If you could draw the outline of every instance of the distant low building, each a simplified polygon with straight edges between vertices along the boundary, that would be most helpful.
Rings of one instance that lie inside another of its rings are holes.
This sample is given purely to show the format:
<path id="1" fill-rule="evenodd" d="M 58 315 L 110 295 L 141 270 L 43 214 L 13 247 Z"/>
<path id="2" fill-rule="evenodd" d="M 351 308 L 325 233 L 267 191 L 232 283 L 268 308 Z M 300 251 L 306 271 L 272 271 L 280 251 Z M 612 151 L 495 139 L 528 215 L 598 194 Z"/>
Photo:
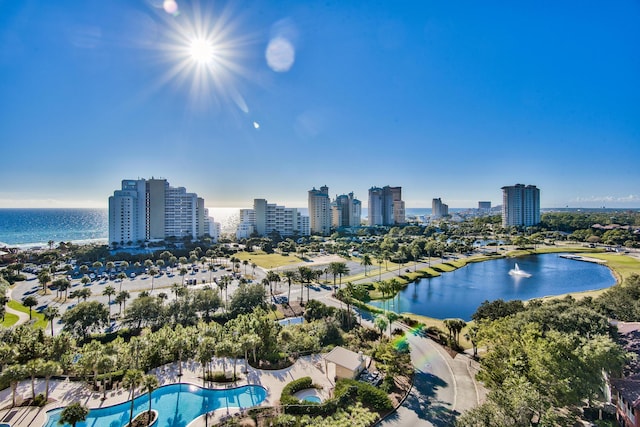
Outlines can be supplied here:
<path id="1" fill-rule="evenodd" d="M 279 234 L 283 237 L 296 236 L 306 236 L 310 234 L 309 217 L 303 215 L 295 208 L 288 208 L 274 204 L 267 203 L 267 199 L 254 199 L 254 209 L 242 209 L 240 212 L 240 221 L 236 233 L 236 238 L 248 238 L 254 233 L 260 236 L 266 236 L 275 232 Z"/>
<path id="2" fill-rule="evenodd" d="M 478 204 L 478 210 L 482 212 L 489 212 L 491 209 L 492 205 L 491 201 L 479 201 Z"/>

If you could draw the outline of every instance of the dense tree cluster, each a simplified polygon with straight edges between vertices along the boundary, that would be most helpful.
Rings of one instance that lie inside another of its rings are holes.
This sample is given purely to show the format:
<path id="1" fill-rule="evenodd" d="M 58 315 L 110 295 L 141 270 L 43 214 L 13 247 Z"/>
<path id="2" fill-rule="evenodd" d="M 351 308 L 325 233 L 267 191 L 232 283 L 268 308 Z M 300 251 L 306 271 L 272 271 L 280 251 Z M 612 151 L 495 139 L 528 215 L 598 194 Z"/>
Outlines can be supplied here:
<path id="1" fill-rule="evenodd" d="M 479 319 L 476 339 L 479 346 L 487 349 L 481 360 L 482 369 L 478 376 L 490 390 L 486 403 L 464 414 L 458 421 L 459 426 L 522 426 L 537 425 L 541 426 L 570 425 L 578 407 L 585 401 L 590 401 L 601 395 L 604 382 L 603 371 L 618 376 L 628 359 L 625 351 L 612 340 L 612 332 L 606 317 L 596 310 L 592 300 L 577 302 L 571 298 L 546 302 L 535 301 L 511 314 L 504 315 L 504 304 L 498 304 L 495 312 L 487 311 L 489 304 L 483 304 L 483 316 L 475 316 Z"/>

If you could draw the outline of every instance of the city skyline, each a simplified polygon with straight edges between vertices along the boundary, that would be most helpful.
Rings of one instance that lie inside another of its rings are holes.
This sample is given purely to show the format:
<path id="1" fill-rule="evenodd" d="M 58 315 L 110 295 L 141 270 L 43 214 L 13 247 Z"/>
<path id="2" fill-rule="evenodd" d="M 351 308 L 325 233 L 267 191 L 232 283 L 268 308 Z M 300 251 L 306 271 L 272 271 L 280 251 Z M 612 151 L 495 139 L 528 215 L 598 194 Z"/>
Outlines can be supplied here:
<path id="1" fill-rule="evenodd" d="M 420 2 L 365 4 L 346 2 L 199 2 L 177 0 L 178 11 L 164 10 L 162 0 L 54 3 L 31 0 L 5 4 L 0 19 L 0 134 L 5 162 L 0 172 L 0 207 L 107 207 L 107 198 L 123 177 L 155 177 L 177 182 L 205 199 L 208 207 L 247 207 L 257 197 L 293 207 L 306 207 L 308 189 L 323 184 L 331 189 L 330 197 L 351 192 L 366 201 L 368 188 L 379 183 L 401 186 L 407 208 L 430 207 L 433 198 L 440 198 L 452 208 L 474 208 L 480 200 L 501 204 L 501 187 L 528 182 L 539 187 L 541 208 L 640 208 L 640 170 L 635 166 L 640 155 L 640 27 L 640 3 L 629 0 L 608 4 L 568 2 L 547 7 L 539 2 L 507 4 L 495 2 L 451 4 Z"/>

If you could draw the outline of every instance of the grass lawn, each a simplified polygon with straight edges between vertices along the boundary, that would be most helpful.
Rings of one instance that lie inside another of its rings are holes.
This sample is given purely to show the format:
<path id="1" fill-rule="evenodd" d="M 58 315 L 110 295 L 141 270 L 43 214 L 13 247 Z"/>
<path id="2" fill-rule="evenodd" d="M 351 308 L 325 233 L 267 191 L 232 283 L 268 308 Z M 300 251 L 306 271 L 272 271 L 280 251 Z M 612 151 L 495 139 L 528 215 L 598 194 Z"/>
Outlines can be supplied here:
<path id="1" fill-rule="evenodd" d="M 436 327 L 445 333 L 449 332 L 448 331 L 444 324 L 443 320 L 415 314 L 411 313 L 402 313 L 403 316 L 411 318 L 425 325 L 425 327 Z M 472 348 L 471 342 L 465 339 L 464 336 L 467 332 L 470 326 L 474 325 L 474 322 L 468 322 L 466 327 L 464 327 L 460 333 L 460 338 L 459 342 L 460 346 L 466 350 Z"/>
<path id="2" fill-rule="evenodd" d="M 16 315 L 12 313 L 5 313 L 5 316 L 4 321 L 0 322 L 0 326 L 4 327 L 8 327 L 7 328 L 12 326 L 18 321 L 19 317 Z"/>
<path id="3" fill-rule="evenodd" d="M 514 257 L 530 255 L 536 254 L 557 253 L 589 253 L 591 254 L 604 252 L 601 249 L 584 247 L 580 246 L 557 246 L 545 247 L 547 246 L 534 249 L 517 249 L 506 253 L 505 256 L 510 257 Z"/>
<path id="4" fill-rule="evenodd" d="M 599 253 L 597 254 L 589 254 L 589 257 L 600 259 L 607 261 L 607 265 L 619 276 L 617 278 L 623 281 L 633 273 L 640 274 L 640 260 L 629 256 L 615 253 Z"/>
<path id="5" fill-rule="evenodd" d="M 35 320 L 34 327 L 39 328 L 44 328 L 47 326 L 48 322 L 44 319 L 44 315 L 40 313 L 35 310 L 32 310 L 32 319 Z M 15 300 L 11 300 L 6 304 L 12 309 L 23 312 L 29 315 L 29 308 L 24 306 Z"/>
<path id="6" fill-rule="evenodd" d="M 260 251 L 256 251 L 254 252 L 237 252 L 234 256 L 242 261 L 247 260 L 250 264 L 254 263 L 260 267 L 267 269 L 290 266 L 304 261 L 294 255 L 284 256 L 276 253 L 270 254 Z"/>

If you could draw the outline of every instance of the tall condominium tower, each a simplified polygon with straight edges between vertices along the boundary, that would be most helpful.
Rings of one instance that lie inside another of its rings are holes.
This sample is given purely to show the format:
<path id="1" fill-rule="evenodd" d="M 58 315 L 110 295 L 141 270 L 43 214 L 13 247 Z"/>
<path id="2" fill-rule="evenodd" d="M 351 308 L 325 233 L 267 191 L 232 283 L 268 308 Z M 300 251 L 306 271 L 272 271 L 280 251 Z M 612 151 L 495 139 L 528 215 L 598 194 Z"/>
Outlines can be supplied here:
<path id="1" fill-rule="evenodd" d="M 369 189 L 368 221 L 370 226 L 381 225 L 392 225 L 405 223 L 405 205 L 401 193 L 401 187 L 394 187 L 386 186 L 382 188 L 374 187 Z"/>
<path id="2" fill-rule="evenodd" d="M 502 223 L 503 227 L 512 226 L 532 226 L 540 223 L 540 191 L 535 185 L 529 185 L 517 184 L 514 186 L 508 186 L 502 187 L 503 194 L 502 215 Z"/>
<path id="3" fill-rule="evenodd" d="M 310 232 L 326 236 L 330 234 L 332 216 L 329 195 L 327 186 L 322 186 L 319 190 L 313 189 L 308 191 L 308 208 L 310 223 Z"/>
<path id="4" fill-rule="evenodd" d="M 118 245 L 127 245 L 151 239 L 156 240 L 171 237 L 181 238 L 186 237 L 198 238 L 210 234 L 210 226 L 212 222 L 208 216 L 208 212 L 204 205 L 204 200 L 193 193 L 187 193 L 186 189 L 182 187 L 172 188 L 165 179 L 152 179 L 147 180 L 143 179 L 135 180 L 123 180 L 121 190 L 115 190 L 113 196 L 109 197 L 109 242 Z"/>
<path id="5" fill-rule="evenodd" d="M 432 199 L 432 215 L 430 215 L 434 218 L 440 218 L 444 217 L 448 215 L 448 205 L 443 203 L 442 202 L 440 198 L 436 198 Z"/>
<path id="6" fill-rule="evenodd" d="M 339 195 L 331 205 L 332 217 L 332 226 L 336 228 L 343 227 L 357 227 L 361 225 L 361 203 L 358 199 L 354 198 L 354 193 L 352 192 L 347 195 Z"/>

